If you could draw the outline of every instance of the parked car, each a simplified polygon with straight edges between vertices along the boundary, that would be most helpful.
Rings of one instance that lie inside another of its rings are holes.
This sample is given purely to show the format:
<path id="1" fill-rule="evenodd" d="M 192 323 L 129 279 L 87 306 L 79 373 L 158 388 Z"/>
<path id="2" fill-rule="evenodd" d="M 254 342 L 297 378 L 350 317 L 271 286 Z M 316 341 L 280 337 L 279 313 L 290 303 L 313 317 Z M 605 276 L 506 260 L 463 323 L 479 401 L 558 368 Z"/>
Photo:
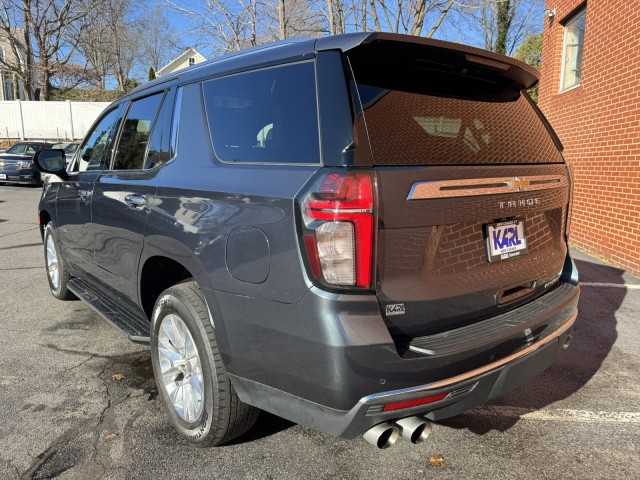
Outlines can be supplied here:
<path id="1" fill-rule="evenodd" d="M 577 273 L 567 247 L 571 181 L 558 138 L 525 91 L 537 82 L 536 70 L 513 59 L 471 47 L 429 39 L 381 33 L 362 33 L 307 40 L 289 40 L 236 53 L 152 81 L 112 104 L 92 126 L 67 172 L 61 151 L 43 151 L 36 157 L 40 170 L 62 177 L 44 188 L 38 212 L 50 288 L 56 299 L 81 298 L 133 341 L 150 345 L 156 383 L 178 433 L 196 445 L 219 445 L 249 430 L 261 409 L 329 434 L 350 439 L 362 434 L 377 447 L 390 446 L 400 434 L 414 443 L 426 439 L 432 421 L 456 415 L 520 386 L 551 365 L 571 340 L 579 293 Z"/>
<path id="2" fill-rule="evenodd" d="M 19 142 L 4 152 L 0 154 L 0 184 L 7 183 L 26 183 L 40 186 L 42 183 L 40 172 L 33 167 L 33 158 L 36 152 L 52 146 L 50 143 L 42 142 Z"/>

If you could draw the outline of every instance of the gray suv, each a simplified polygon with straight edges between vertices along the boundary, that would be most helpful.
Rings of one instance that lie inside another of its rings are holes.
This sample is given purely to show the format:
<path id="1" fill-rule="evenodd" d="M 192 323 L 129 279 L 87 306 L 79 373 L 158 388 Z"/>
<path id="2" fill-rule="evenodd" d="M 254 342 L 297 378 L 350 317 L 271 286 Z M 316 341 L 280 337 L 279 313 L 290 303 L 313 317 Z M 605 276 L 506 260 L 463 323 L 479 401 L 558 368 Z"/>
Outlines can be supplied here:
<path id="1" fill-rule="evenodd" d="M 176 429 L 194 445 L 218 445 L 241 435 L 253 425 L 260 409 L 344 439 L 361 435 L 378 447 L 390 446 L 399 435 L 415 443 L 425 439 L 433 421 L 456 415 L 520 386 L 551 365 L 570 340 L 578 303 L 577 272 L 566 247 L 572 181 L 557 137 L 525 91 L 537 82 L 535 70 L 510 58 L 458 44 L 393 34 L 361 33 L 306 40 L 288 40 L 221 57 L 145 84 L 107 108 L 90 130 L 67 170 L 62 150 L 46 150 L 37 155 L 37 168 L 60 178 L 46 185 L 38 210 L 50 289 L 57 299 L 81 298 L 133 341 L 150 345 L 156 383 Z"/>

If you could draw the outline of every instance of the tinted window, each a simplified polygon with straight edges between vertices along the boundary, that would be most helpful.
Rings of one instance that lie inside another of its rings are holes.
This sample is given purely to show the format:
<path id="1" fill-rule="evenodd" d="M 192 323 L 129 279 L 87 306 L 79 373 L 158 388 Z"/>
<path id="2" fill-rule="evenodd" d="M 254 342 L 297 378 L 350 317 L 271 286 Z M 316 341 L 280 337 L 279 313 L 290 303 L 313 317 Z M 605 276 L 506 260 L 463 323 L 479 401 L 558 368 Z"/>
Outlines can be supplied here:
<path id="1" fill-rule="evenodd" d="M 119 109 L 114 109 L 105 116 L 102 119 L 89 135 L 81 151 L 79 164 L 77 168 L 79 171 L 92 170 L 104 170 L 109 168 L 111 145 L 117 128 L 119 116 L 118 115 Z"/>
<path id="2" fill-rule="evenodd" d="M 530 102 L 519 92 L 500 87 L 498 79 L 482 82 L 482 74 L 472 78 L 457 78 L 446 72 L 426 69 L 425 65 L 404 58 L 402 62 L 380 58 L 374 65 L 367 59 L 352 58 L 352 64 L 376 166 L 377 165 L 481 164 L 548 163 L 562 162 L 562 157 L 548 130 Z"/>
<path id="3" fill-rule="evenodd" d="M 158 93 L 132 102 L 124 121 L 119 141 L 114 163 L 114 170 L 119 170 L 142 169 L 146 151 L 149 140 L 151 129 L 163 97 L 163 93 Z"/>
<path id="4" fill-rule="evenodd" d="M 486 102 L 442 97 L 359 85 L 359 90 L 363 104 L 367 128 L 370 138 L 375 164 L 382 165 L 471 164 L 549 163 L 562 161 L 561 156 L 546 128 L 527 99 L 522 96 L 515 102 Z"/>
<path id="5" fill-rule="evenodd" d="M 205 82 L 203 87 L 209 125 L 216 155 L 220 160 L 229 162 L 270 163 L 319 163 L 319 143 L 314 66 L 312 61 L 226 77 Z"/>
<path id="6" fill-rule="evenodd" d="M 171 89 L 166 95 L 162 103 L 162 106 L 151 135 L 145 168 L 152 168 L 160 166 L 170 160 L 171 156 L 170 148 L 171 132 L 171 126 L 175 96 L 175 89 Z"/>
<path id="7" fill-rule="evenodd" d="M 26 144 L 17 144 L 10 148 L 6 153 L 13 154 L 21 154 L 26 155 L 31 154 L 35 154 L 36 151 L 42 149 L 42 147 L 38 145 Z"/>
<path id="8" fill-rule="evenodd" d="M 77 143 L 71 143 L 64 148 L 65 154 L 73 154 L 78 148 L 79 144 Z"/>

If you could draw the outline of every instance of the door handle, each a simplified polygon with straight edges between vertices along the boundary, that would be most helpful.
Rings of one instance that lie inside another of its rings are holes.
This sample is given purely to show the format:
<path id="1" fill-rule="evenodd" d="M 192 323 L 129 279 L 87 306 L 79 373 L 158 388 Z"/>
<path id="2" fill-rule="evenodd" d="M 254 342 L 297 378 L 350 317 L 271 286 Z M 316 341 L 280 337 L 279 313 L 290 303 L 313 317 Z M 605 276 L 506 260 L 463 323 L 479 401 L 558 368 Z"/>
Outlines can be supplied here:
<path id="1" fill-rule="evenodd" d="M 125 203 L 134 208 L 136 208 L 145 206 L 146 202 L 146 195 L 130 194 L 125 197 Z"/>

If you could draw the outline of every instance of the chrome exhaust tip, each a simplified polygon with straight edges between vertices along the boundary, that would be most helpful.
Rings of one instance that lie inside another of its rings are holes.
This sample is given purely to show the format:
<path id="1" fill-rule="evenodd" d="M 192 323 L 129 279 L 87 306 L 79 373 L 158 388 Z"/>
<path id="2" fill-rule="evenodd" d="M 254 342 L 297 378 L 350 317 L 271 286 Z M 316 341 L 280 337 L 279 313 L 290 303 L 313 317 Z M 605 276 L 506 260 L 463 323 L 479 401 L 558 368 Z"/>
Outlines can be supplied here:
<path id="1" fill-rule="evenodd" d="M 420 417 L 415 416 L 398 420 L 394 423 L 399 427 L 402 438 L 409 441 L 414 444 L 421 443 L 427 440 L 433 429 L 432 424 Z"/>
<path id="2" fill-rule="evenodd" d="M 394 425 L 385 422 L 377 425 L 368 430 L 363 436 L 366 441 L 372 445 L 380 449 L 384 449 L 393 445 L 397 440 L 399 436 L 399 429 Z"/>

